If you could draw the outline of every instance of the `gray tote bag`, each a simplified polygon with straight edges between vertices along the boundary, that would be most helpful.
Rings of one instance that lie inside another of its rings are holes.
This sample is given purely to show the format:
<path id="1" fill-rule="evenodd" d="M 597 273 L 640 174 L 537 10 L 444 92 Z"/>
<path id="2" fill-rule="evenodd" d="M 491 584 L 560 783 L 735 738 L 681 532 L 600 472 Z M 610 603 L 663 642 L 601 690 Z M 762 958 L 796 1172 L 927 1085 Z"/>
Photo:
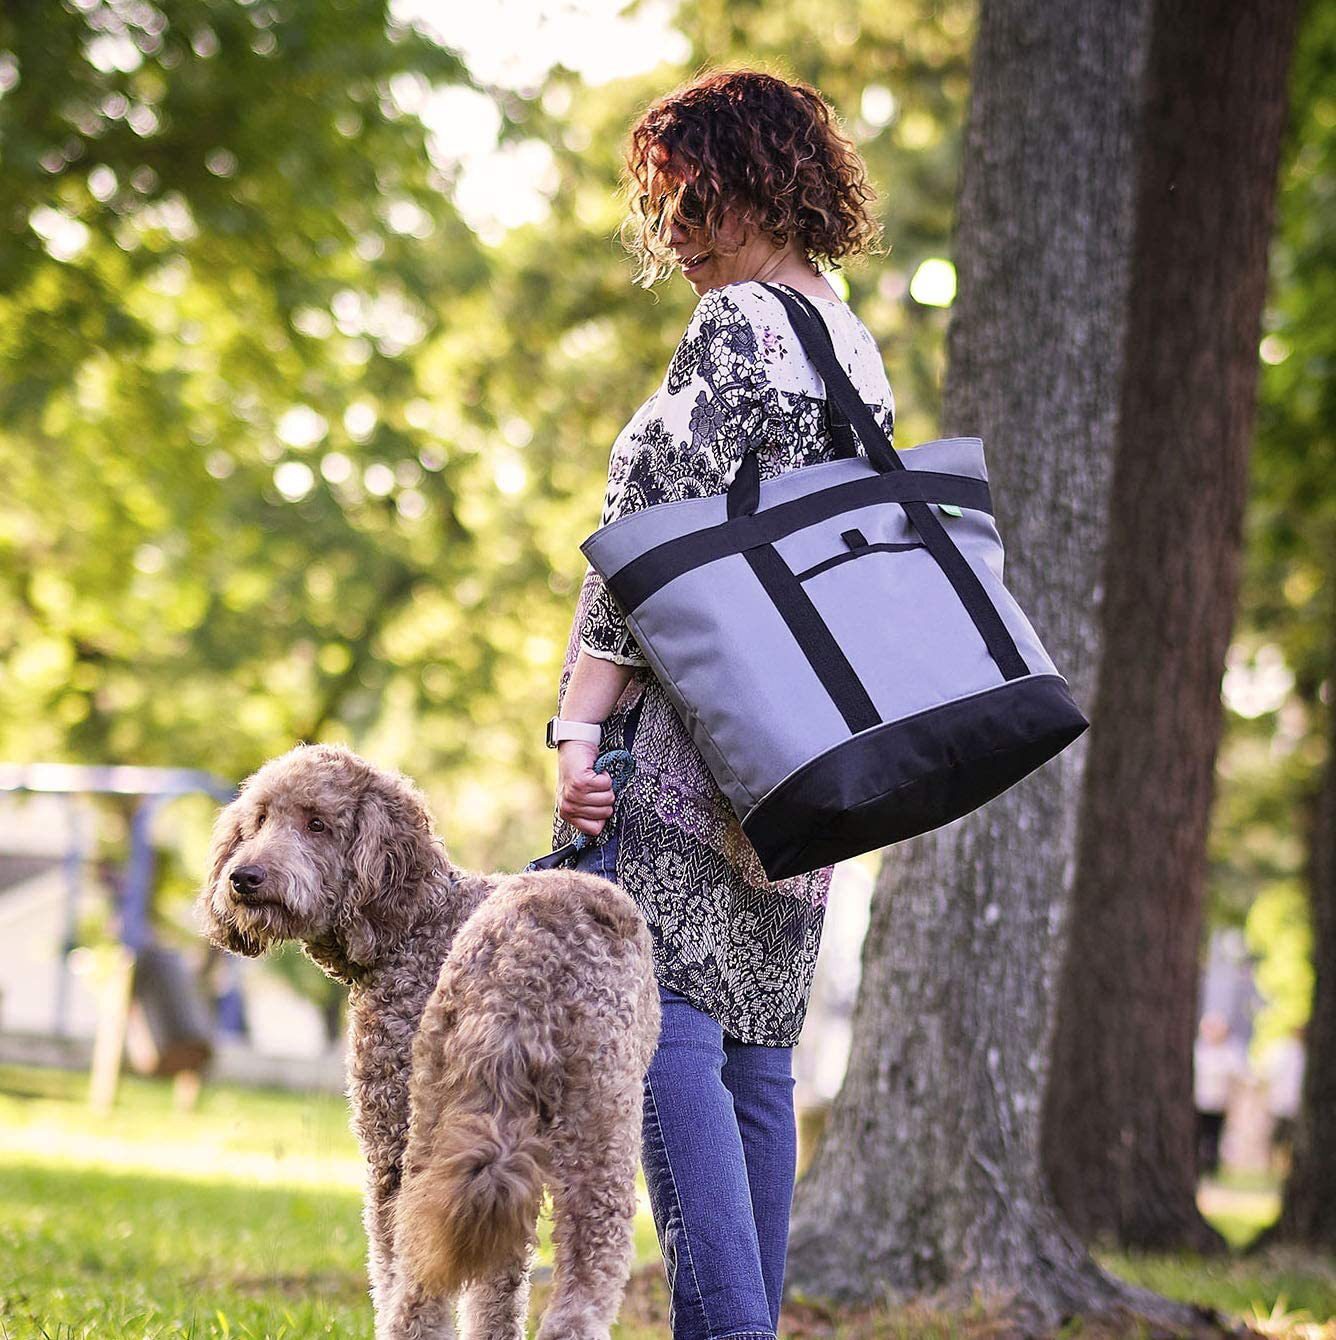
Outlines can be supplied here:
<path id="1" fill-rule="evenodd" d="M 786 309 L 795 332 L 825 387 L 837 457 L 760 481 L 754 452 L 747 452 L 726 494 L 655 505 L 620 518 L 592 534 L 580 547 L 611 592 L 773 882 L 932 830 L 981 806 L 1060 752 L 1089 726 L 1029 621 L 1002 583 L 1004 548 L 994 522 L 981 438 L 953 436 L 916 446 L 909 466 L 896 452 L 840 364 L 822 317 L 797 291 L 765 284 Z M 856 454 L 850 425 L 868 454 Z"/>

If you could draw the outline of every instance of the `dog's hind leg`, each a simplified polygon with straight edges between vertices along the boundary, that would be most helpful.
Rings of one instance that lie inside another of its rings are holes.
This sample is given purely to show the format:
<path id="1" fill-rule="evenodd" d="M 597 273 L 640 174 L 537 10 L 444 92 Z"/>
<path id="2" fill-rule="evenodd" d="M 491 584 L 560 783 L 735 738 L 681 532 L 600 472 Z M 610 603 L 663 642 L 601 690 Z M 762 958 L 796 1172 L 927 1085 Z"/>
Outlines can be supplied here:
<path id="1" fill-rule="evenodd" d="M 633 1262 L 636 1174 L 640 1151 L 643 1092 L 641 1075 L 610 1072 L 591 1087 L 579 1113 L 549 1130 L 555 1254 L 553 1288 L 535 1340 L 607 1340 L 619 1310 Z"/>
<path id="2" fill-rule="evenodd" d="M 534 1254 L 531 1247 L 521 1256 L 483 1279 L 467 1285 L 460 1294 L 458 1318 L 460 1340 L 526 1340 L 530 1290 L 530 1274 Z"/>

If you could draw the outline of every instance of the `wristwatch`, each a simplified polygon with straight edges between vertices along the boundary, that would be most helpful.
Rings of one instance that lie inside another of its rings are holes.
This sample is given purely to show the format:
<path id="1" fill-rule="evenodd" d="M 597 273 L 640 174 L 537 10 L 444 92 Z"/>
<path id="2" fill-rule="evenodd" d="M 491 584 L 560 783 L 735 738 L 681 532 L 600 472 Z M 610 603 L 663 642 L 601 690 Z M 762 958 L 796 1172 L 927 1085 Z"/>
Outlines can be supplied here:
<path id="1" fill-rule="evenodd" d="M 602 725 L 593 723 L 565 720 L 556 715 L 548 720 L 546 728 L 546 744 L 548 748 L 556 748 L 560 741 L 570 739 L 578 739 L 597 746 L 602 739 Z"/>

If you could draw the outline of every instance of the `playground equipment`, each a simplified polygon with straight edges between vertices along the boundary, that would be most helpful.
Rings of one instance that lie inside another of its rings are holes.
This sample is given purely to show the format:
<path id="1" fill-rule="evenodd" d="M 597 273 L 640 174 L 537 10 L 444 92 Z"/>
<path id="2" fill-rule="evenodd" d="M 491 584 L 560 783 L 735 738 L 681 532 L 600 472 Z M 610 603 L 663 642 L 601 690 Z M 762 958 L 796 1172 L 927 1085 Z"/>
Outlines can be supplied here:
<path id="1" fill-rule="evenodd" d="M 57 1032 L 64 1032 L 70 989 L 69 951 L 74 947 L 75 920 L 81 877 L 87 854 L 86 837 L 75 799 L 83 795 L 123 795 L 137 798 L 131 822 L 131 843 L 119 907 L 120 950 L 105 981 L 93 1054 L 90 1101 L 103 1109 L 113 1104 L 123 1054 L 140 1073 L 168 1076 L 197 1075 L 212 1054 L 210 1019 L 181 954 L 154 941 L 148 917 L 155 859 L 150 837 L 153 818 L 164 804 L 185 794 L 204 792 L 225 804 L 235 796 L 235 788 L 200 770 L 55 764 L 0 764 L 0 792 L 40 792 L 62 794 L 70 799 L 69 843 L 64 860 L 66 897 L 62 951 L 58 956 L 56 991 Z"/>

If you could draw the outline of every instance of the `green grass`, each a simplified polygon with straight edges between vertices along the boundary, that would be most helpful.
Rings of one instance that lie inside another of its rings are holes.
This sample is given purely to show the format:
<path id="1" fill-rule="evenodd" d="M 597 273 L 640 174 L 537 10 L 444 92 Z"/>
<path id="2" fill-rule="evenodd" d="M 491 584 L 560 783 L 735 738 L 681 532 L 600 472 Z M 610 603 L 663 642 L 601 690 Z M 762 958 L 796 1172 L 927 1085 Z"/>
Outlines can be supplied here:
<path id="1" fill-rule="evenodd" d="M 82 1074 L 0 1067 L 0 1337 L 82 1340 L 177 1336 L 214 1337 L 372 1336 L 366 1284 L 360 1161 L 343 1098 L 206 1086 L 194 1112 L 175 1112 L 168 1085 L 128 1078 L 113 1113 L 98 1117 L 86 1105 L 87 1080 Z M 659 1260 L 653 1223 L 646 1208 L 637 1220 L 637 1259 Z M 550 1221 L 541 1222 L 539 1265 L 551 1265 Z"/>
<path id="2" fill-rule="evenodd" d="M 11 1336 L 51 1334 L 74 1336 L 371 1336 L 363 1264 L 364 1249 L 357 1192 L 198 1182 L 177 1177 L 31 1165 L 0 1172 L 4 1222 L 0 1229 L 0 1313 Z"/>
<path id="3" fill-rule="evenodd" d="M 251 1340 L 328 1336 L 371 1339 L 361 1221 L 361 1166 L 342 1099 L 207 1086 L 194 1112 L 175 1112 L 167 1085 L 127 1079 L 115 1112 L 97 1117 L 85 1106 L 86 1080 L 82 1075 L 0 1067 L 0 1340 L 155 1340 L 159 1337 L 238 1337 Z M 1097 1253 L 1110 1271 L 1171 1296 L 1212 1305 L 1241 1318 L 1281 1316 L 1258 1327 L 1266 1335 L 1336 1338 L 1336 1262 L 1272 1253 L 1260 1260 L 1233 1257 L 1221 1260 Z M 984 1315 L 937 1318 L 919 1311 L 844 1314 L 797 1306 L 785 1309 L 784 1336 L 882 1340 L 997 1334 Z M 615 1340 L 658 1340 L 668 1334 L 661 1264 L 642 1185 L 636 1247 L 641 1268 L 633 1282 Z M 1222 1181 L 1214 1207 L 1208 1193 L 1202 1205 L 1234 1243 L 1248 1240 L 1274 1212 L 1275 1187 L 1262 1179 Z M 542 1223 L 540 1265 L 550 1265 L 549 1223 Z M 530 1315 L 535 1326 L 547 1289 L 539 1281 Z"/>
<path id="4" fill-rule="evenodd" d="M 1310 1255 L 1276 1250 L 1257 1261 L 1239 1257 L 1213 1258 L 1181 1253 L 1175 1256 L 1097 1252 L 1097 1258 L 1112 1274 L 1181 1301 L 1207 1303 L 1229 1314 L 1242 1318 L 1267 1317 L 1278 1308 L 1297 1324 L 1276 1334 L 1300 1334 L 1298 1322 L 1326 1323 L 1325 1335 L 1336 1338 L 1336 1262 L 1316 1260 Z"/>

